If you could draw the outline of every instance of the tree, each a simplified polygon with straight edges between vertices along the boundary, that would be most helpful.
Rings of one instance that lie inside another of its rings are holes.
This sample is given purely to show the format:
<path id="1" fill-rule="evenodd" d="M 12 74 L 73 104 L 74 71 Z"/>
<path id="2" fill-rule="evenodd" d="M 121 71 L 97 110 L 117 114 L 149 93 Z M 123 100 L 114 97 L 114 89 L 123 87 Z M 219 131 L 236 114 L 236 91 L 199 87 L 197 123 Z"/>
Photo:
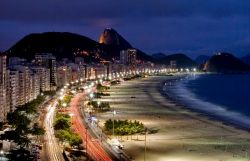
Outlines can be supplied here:
<path id="1" fill-rule="evenodd" d="M 45 97 L 43 96 L 38 96 L 37 99 L 34 100 L 21 106 L 17 107 L 17 109 L 13 112 L 18 112 L 23 111 L 28 114 L 36 113 L 39 106 L 43 101 L 44 103 Z"/>
<path id="2" fill-rule="evenodd" d="M 43 135 L 45 134 L 45 132 L 44 128 L 40 127 L 39 126 L 36 122 L 33 126 L 33 128 L 31 132 L 33 135 L 38 135 L 36 136 Z"/>
<path id="3" fill-rule="evenodd" d="M 0 130 L 2 130 L 4 125 L 4 122 L 0 122 Z"/>
<path id="4" fill-rule="evenodd" d="M 32 134 L 36 135 L 40 135 L 44 134 L 45 130 L 37 125 L 39 124 L 34 124 L 33 129 L 29 128 L 31 127 L 31 121 L 28 117 L 27 115 L 31 113 L 37 113 L 37 109 L 42 102 L 44 101 L 44 97 L 40 95 L 37 99 L 30 102 L 17 108 L 15 111 L 7 114 L 7 123 L 11 126 L 10 130 L 6 131 L 2 134 L 0 136 L 2 141 L 3 140 L 8 140 L 17 144 L 18 149 L 15 149 L 11 150 L 9 154 L 7 154 L 7 158 L 9 158 L 9 160 L 20 160 L 25 161 L 34 160 L 34 159 L 27 148 L 31 142 L 30 138 L 28 138 L 28 135 Z"/>
<path id="5" fill-rule="evenodd" d="M 69 131 L 65 130 L 60 130 L 56 131 L 56 135 L 55 133 L 56 136 L 61 142 L 68 141 L 71 139 L 71 135 Z"/>
<path id="6" fill-rule="evenodd" d="M 82 143 L 82 140 L 80 136 L 76 134 L 73 134 L 70 139 L 70 142 L 69 142 L 71 146 L 75 146 L 79 147 Z"/>
<path id="7" fill-rule="evenodd" d="M 24 148 L 20 147 L 21 148 L 11 150 L 6 156 L 10 161 L 33 161 L 34 159 L 32 155 L 31 155 L 29 151 Z"/>
<path id="8" fill-rule="evenodd" d="M 101 91 L 105 91 L 109 89 L 109 87 L 105 86 L 104 86 L 99 83 L 99 85 L 98 83 L 96 88 L 97 90 L 103 92 Z"/>
<path id="9" fill-rule="evenodd" d="M 28 117 L 23 114 L 21 114 L 21 112 L 16 111 L 12 113 L 8 113 L 7 116 L 8 123 L 20 134 L 27 134 L 29 130 L 29 128 L 28 127 L 31 122 L 31 121 Z"/>
<path id="10" fill-rule="evenodd" d="M 55 122 L 54 126 L 55 130 L 63 130 L 71 128 L 70 127 L 70 121 L 66 118 L 60 117 L 62 118 L 57 119 Z"/>
<path id="11" fill-rule="evenodd" d="M 134 122 L 126 120 L 114 120 L 114 130 L 115 134 L 122 135 L 129 135 L 142 132 L 144 129 L 144 125 L 138 121 L 134 121 Z M 112 132 L 113 128 L 113 120 L 110 119 L 106 121 L 104 125 L 105 125 L 105 129 L 110 133 Z"/>

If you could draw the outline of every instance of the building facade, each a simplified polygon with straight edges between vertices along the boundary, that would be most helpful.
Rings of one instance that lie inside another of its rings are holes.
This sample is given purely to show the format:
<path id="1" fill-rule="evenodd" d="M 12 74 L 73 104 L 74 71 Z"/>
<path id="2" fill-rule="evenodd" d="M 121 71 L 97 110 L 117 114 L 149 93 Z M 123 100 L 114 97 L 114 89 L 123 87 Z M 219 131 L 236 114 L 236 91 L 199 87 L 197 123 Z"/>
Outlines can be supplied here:
<path id="1" fill-rule="evenodd" d="M 46 68 L 47 67 L 38 66 L 34 66 L 30 68 L 38 75 L 38 76 L 40 87 L 41 92 L 48 91 L 50 91 L 51 90 L 50 85 L 50 69 Z"/>
<path id="2" fill-rule="evenodd" d="M 9 112 L 9 107 L 7 105 L 7 63 L 6 65 L 7 61 L 7 56 L 5 55 L 1 55 L 0 58 L 0 117 L 1 121 L 4 121 L 7 115 L 8 110 Z"/>
<path id="3" fill-rule="evenodd" d="M 56 57 L 54 56 L 50 53 L 42 53 L 40 54 L 36 54 L 35 57 L 35 62 L 38 66 L 42 66 L 50 69 L 50 89 L 52 90 L 56 90 L 57 84 L 57 72 L 56 61 Z"/>

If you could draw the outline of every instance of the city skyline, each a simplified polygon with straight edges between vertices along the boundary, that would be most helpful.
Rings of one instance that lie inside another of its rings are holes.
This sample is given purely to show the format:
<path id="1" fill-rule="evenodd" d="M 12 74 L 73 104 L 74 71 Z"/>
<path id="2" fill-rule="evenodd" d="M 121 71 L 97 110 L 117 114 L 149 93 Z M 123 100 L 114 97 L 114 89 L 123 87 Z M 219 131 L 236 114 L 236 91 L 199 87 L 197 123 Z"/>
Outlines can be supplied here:
<path id="1" fill-rule="evenodd" d="M 0 36 L 0 51 L 5 51 L 26 35 L 31 33 L 52 31 L 77 33 L 89 37 L 94 40 L 98 41 L 100 35 L 106 27 L 112 27 L 126 39 L 131 43 L 131 45 L 144 51 L 148 54 L 160 52 L 169 54 L 181 52 L 193 57 L 203 54 L 210 55 L 220 51 L 230 52 L 240 57 L 250 53 L 248 46 L 250 42 L 249 38 L 250 34 L 249 30 L 250 24 L 248 21 L 250 14 L 249 10 L 250 2 L 242 1 L 224 1 L 226 0 L 205 2 L 199 1 L 158 1 L 157 3 L 153 1 L 128 1 L 124 2 L 108 1 L 75 1 L 74 3 L 64 2 L 53 3 L 49 1 L 33 2 L 29 0 L 24 2 L 16 1 L 16 3 L 4 1 L 0 2 L 2 8 L 0 12 L 0 23 L 1 27 Z"/>

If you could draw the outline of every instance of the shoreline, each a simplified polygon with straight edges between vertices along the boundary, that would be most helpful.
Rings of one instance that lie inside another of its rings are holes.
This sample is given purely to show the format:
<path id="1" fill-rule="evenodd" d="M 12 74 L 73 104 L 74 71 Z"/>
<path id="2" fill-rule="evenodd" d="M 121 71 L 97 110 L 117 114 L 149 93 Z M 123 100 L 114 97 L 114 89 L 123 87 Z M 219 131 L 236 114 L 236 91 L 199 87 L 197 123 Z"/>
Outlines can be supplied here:
<path id="1" fill-rule="evenodd" d="M 235 117 L 231 116 L 227 115 L 223 116 L 225 115 L 214 114 L 213 111 L 211 111 L 203 109 L 198 109 L 194 107 L 193 107 L 187 103 L 186 104 L 175 98 L 177 96 L 169 94 L 169 91 L 163 91 L 162 88 L 159 88 L 159 92 L 169 100 L 176 104 L 176 105 L 181 106 L 186 109 L 191 110 L 189 111 L 197 113 L 202 117 L 207 117 L 212 120 L 221 122 L 226 125 L 231 126 L 237 129 L 243 130 L 249 132 L 250 132 L 250 125 L 244 122 L 239 120 L 239 118 L 235 118 L 237 115 L 238 117 L 240 116 L 244 118 L 245 119 L 250 119 L 249 117 L 236 112 L 229 112 L 235 116 Z M 179 79 L 177 83 L 174 79 L 173 81 L 169 80 L 171 81 L 163 81 L 162 84 L 163 84 L 162 87 L 166 86 L 166 88 L 170 85 L 166 84 L 165 83 L 173 82 L 173 84 L 175 84 L 179 83 L 180 80 Z M 185 76 L 181 77 L 184 78 L 185 78 Z M 187 79 L 189 79 L 188 77 Z"/>
<path id="2" fill-rule="evenodd" d="M 202 116 L 198 113 L 177 104 L 164 96 L 160 93 L 163 84 L 168 80 L 176 78 L 176 76 L 171 77 L 155 76 L 156 77 L 143 78 L 143 80 L 138 80 L 126 81 L 117 86 L 112 86 L 110 91 L 111 96 L 102 98 L 101 101 L 109 101 L 111 105 L 118 113 L 115 119 L 120 119 L 137 120 L 144 123 L 145 126 L 155 133 L 147 134 L 147 160 L 171 161 L 177 159 L 181 160 L 196 161 L 205 160 L 203 161 L 226 160 L 234 159 L 241 160 L 248 160 L 250 151 L 250 134 L 246 131 L 226 125 L 219 121 L 210 118 L 206 116 Z M 128 136 L 121 137 L 125 146 L 124 151 L 135 160 L 137 161 L 143 160 L 144 154 L 144 135 Z M 98 124 L 102 127 L 105 120 L 112 118 L 110 112 L 96 114 L 101 124 Z M 132 99 L 131 96 L 136 96 L 136 98 Z M 244 154 L 242 154 L 242 150 L 244 150 Z"/>

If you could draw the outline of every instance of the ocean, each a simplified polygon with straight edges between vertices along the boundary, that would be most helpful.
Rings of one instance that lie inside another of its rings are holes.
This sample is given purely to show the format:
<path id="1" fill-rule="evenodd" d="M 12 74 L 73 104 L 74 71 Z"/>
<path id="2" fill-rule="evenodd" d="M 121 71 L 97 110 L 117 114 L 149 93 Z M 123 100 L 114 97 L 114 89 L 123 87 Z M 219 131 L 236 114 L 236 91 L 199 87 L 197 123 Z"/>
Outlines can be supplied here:
<path id="1" fill-rule="evenodd" d="M 166 91 L 170 98 L 171 98 L 182 105 L 208 116 L 237 126 L 243 128 L 250 130 L 250 74 L 202 74 L 194 75 L 196 74 L 191 74 L 182 79 L 166 83 L 163 89 Z"/>

